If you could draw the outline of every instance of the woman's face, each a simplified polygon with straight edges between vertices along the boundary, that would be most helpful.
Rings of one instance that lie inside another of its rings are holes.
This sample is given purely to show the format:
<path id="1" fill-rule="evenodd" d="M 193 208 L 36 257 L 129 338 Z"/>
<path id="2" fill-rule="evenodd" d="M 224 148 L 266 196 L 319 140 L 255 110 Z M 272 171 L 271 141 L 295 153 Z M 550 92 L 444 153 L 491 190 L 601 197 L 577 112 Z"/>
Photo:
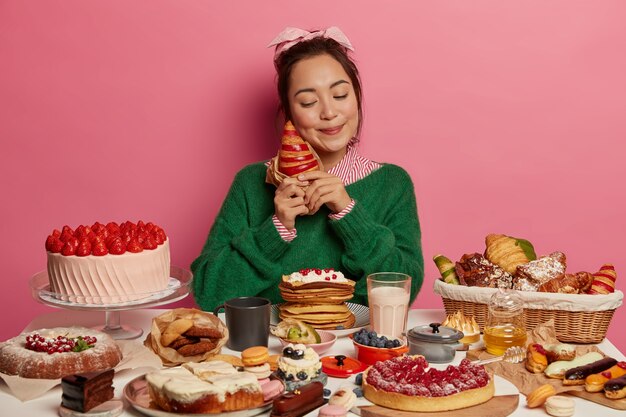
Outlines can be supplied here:
<path id="1" fill-rule="evenodd" d="M 301 60 L 294 65 L 289 78 L 289 104 L 292 117 L 292 121 L 300 135 L 313 146 L 325 165 L 329 168 L 337 164 L 345 154 L 347 144 L 356 134 L 359 120 L 357 99 L 349 77 L 339 62 L 330 56 L 325 54 Z"/>

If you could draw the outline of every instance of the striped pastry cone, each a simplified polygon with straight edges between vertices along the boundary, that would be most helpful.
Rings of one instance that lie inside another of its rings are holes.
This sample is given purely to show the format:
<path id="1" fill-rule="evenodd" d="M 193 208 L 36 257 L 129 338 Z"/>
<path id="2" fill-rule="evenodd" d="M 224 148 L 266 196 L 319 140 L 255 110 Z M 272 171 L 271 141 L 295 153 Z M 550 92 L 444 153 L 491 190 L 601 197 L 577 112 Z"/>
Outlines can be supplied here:
<path id="1" fill-rule="evenodd" d="M 614 266 L 611 264 L 604 264 L 599 271 L 593 274 L 593 279 L 591 287 L 588 292 L 588 294 L 606 294 L 613 293 L 615 289 L 615 283 L 617 276 Z"/>
<path id="2" fill-rule="evenodd" d="M 271 183 L 277 186 L 287 177 L 294 177 L 304 172 L 319 170 L 323 170 L 322 162 L 312 146 L 302 139 L 291 122 L 287 121 L 284 128 L 281 140 L 281 146 L 276 157 L 273 158 L 269 165 L 266 177 L 266 182 Z"/>
<path id="3" fill-rule="evenodd" d="M 441 274 L 443 281 L 450 284 L 456 285 L 460 284 L 460 283 L 455 271 L 455 264 L 448 258 L 444 256 L 439 254 L 434 256 L 433 259 L 438 269 Z"/>

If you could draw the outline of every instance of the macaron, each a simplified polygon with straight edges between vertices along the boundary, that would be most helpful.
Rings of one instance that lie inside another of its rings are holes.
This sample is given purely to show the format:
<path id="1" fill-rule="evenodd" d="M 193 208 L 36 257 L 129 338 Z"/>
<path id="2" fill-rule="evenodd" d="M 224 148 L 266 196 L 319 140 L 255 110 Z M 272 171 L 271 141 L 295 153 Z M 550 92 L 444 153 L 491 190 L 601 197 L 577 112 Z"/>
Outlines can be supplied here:
<path id="1" fill-rule="evenodd" d="M 265 363 L 260 365 L 254 366 L 245 366 L 243 371 L 251 373 L 256 376 L 258 380 L 261 380 L 267 378 L 271 375 L 272 372 L 268 363 Z"/>
<path id="2" fill-rule="evenodd" d="M 348 411 L 355 405 L 357 398 L 355 393 L 349 388 L 342 387 L 337 390 L 330 398 L 328 404 L 333 405 L 337 405 L 342 407 Z"/>
<path id="3" fill-rule="evenodd" d="M 268 348 L 264 346 L 256 346 L 245 349 L 241 354 L 242 360 L 244 366 L 254 366 L 261 365 L 267 362 L 269 358 Z"/>
<path id="4" fill-rule="evenodd" d="M 283 383 L 279 380 L 272 380 L 267 379 L 259 381 L 263 393 L 264 401 L 265 402 L 275 398 L 282 394 L 284 391 L 284 387 Z"/>
<path id="5" fill-rule="evenodd" d="M 327 404 L 319 409 L 318 417 L 346 417 L 348 412 L 344 407 L 336 405 Z"/>
<path id="6" fill-rule="evenodd" d="M 573 399 L 567 397 L 556 395 L 548 398 L 545 403 L 546 412 L 551 415 L 555 417 L 568 417 L 573 416 L 575 409 L 575 404 Z"/>

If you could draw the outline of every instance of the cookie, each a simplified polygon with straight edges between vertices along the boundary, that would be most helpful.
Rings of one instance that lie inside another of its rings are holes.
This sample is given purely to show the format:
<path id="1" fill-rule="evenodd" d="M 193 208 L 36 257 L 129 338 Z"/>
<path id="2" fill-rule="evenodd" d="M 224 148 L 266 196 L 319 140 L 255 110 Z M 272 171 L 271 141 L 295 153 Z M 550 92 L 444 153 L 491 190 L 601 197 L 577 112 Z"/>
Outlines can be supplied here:
<path id="1" fill-rule="evenodd" d="M 185 357 L 189 356 L 193 356 L 203 354 L 215 348 L 216 345 L 213 341 L 205 340 L 200 342 L 183 346 L 177 350 L 178 353 Z"/>
<path id="2" fill-rule="evenodd" d="M 160 340 L 162 345 L 167 347 L 175 340 L 177 339 L 193 326 L 194 322 L 190 319 L 177 319 L 170 323 L 169 323 L 167 327 L 161 336 Z"/>
<path id="3" fill-rule="evenodd" d="M 200 327 L 195 325 L 185 332 L 185 336 L 192 337 L 202 338 L 217 339 L 221 339 L 223 336 L 221 332 L 217 329 L 208 327 Z"/>
<path id="4" fill-rule="evenodd" d="M 200 341 L 198 338 L 193 338 L 182 336 L 172 342 L 168 347 L 169 347 L 176 350 L 186 345 L 197 343 Z"/>
<path id="5" fill-rule="evenodd" d="M 223 361 L 228 363 L 236 367 L 243 367 L 243 361 L 238 357 L 233 355 L 227 354 L 216 354 L 218 355 L 211 356 L 210 360 L 213 361 Z"/>

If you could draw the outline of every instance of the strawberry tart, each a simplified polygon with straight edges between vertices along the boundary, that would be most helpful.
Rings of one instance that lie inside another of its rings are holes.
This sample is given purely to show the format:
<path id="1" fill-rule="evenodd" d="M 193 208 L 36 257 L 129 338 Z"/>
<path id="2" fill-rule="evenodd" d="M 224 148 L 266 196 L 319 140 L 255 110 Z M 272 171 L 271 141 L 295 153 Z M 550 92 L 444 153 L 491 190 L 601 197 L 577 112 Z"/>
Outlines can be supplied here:
<path id="1" fill-rule="evenodd" d="M 47 268 L 50 284 L 50 290 L 63 300 L 81 304 L 108 304 L 126 302 L 140 299 L 167 288 L 170 275 L 170 259 L 169 240 L 162 228 L 152 223 L 126 221 L 120 224 L 111 221 L 105 225 L 98 222 L 90 226 L 81 225 L 74 229 L 65 225 L 60 232 L 57 228 L 47 237 L 45 245 L 47 253 Z"/>
<path id="2" fill-rule="evenodd" d="M 404 356 L 377 362 L 364 373 L 363 380 L 363 392 L 366 399 L 380 406 L 406 411 L 427 412 L 449 411 L 468 407 L 484 403 L 493 397 L 495 389 L 493 379 L 486 371 L 483 365 L 473 365 L 468 359 L 463 359 L 458 366 L 449 365 L 444 371 L 428 367 L 428 362 L 421 356 Z"/>

